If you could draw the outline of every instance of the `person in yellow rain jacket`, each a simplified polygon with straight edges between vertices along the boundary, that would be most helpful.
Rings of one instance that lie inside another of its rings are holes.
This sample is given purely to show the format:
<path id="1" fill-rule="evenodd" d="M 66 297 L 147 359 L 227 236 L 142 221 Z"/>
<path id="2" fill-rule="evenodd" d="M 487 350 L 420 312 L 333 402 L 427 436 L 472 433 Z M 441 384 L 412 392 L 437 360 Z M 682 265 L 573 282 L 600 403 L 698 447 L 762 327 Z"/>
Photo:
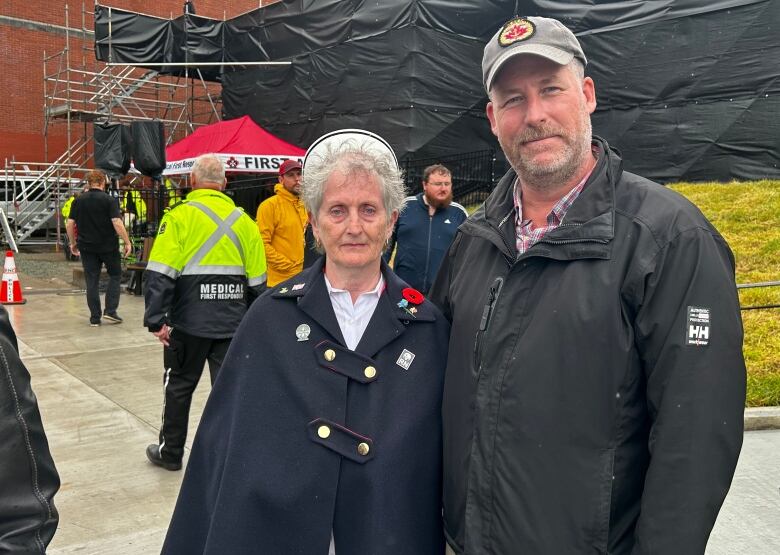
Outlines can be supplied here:
<path id="1" fill-rule="evenodd" d="M 261 203 L 258 208 L 256 220 L 264 243 L 268 275 L 268 286 L 271 287 L 299 273 L 303 269 L 305 238 L 305 231 L 308 219 L 303 203 L 299 197 L 301 182 L 301 164 L 296 160 L 285 160 L 280 167 L 280 182 L 274 187 L 275 195 Z"/>

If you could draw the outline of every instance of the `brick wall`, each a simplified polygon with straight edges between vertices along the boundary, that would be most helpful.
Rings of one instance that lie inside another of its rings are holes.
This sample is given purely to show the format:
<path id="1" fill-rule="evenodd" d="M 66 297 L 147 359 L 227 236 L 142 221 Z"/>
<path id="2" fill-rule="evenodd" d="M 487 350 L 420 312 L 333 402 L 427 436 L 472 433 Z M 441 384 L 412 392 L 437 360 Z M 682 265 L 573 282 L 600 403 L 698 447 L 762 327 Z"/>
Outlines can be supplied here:
<path id="1" fill-rule="evenodd" d="M 67 143 L 65 123 L 48 126 L 48 156 L 44 151 L 44 88 L 43 65 L 44 51 L 49 57 L 65 48 L 65 34 L 63 30 L 52 26 L 65 26 L 65 3 L 48 0 L 0 0 L 0 32 L 0 73 L 4 78 L 3 92 L 0 96 L 0 173 L 6 158 L 14 157 L 18 161 L 41 162 L 54 160 L 65 150 Z M 230 18 L 276 0 L 193 0 L 197 15 L 221 19 L 225 17 Z M 114 7 L 161 17 L 179 16 L 183 10 L 184 0 L 112 0 L 103 4 Z M 91 38 L 86 46 L 71 33 L 71 65 L 80 66 L 83 55 L 89 68 L 95 67 Z M 82 3 L 76 0 L 69 2 L 68 24 L 71 29 L 93 28 L 92 13 L 84 14 Z M 79 137 L 84 134 L 83 125 L 71 125 L 72 135 Z M 47 63 L 47 72 L 57 71 L 57 59 Z M 88 12 L 92 11 L 94 4 L 92 0 L 84 3 Z M 27 21 L 51 25 L 46 30 Z M 218 85 L 211 88 L 218 93 Z"/>

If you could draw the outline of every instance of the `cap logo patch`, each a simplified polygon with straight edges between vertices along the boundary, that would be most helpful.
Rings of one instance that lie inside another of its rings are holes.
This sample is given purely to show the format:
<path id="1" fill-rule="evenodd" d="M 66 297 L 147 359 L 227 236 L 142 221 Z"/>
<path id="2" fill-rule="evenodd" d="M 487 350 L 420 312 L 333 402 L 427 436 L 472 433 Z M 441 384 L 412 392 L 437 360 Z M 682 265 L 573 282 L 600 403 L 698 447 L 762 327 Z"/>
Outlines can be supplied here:
<path id="1" fill-rule="evenodd" d="M 506 22 L 498 36 L 498 42 L 503 47 L 509 46 L 517 42 L 529 39 L 535 34 L 535 27 L 532 22 L 524 18 L 516 18 Z"/>

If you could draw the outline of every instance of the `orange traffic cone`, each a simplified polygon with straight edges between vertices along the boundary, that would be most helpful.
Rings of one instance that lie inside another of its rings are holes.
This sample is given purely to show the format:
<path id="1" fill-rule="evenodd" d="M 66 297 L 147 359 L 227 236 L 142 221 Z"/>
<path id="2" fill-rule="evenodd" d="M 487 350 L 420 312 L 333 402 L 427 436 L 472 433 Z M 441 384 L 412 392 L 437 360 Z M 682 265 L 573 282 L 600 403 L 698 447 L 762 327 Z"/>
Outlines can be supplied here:
<path id="1" fill-rule="evenodd" d="M 26 303 L 26 299 L 23 298 L 19 279 L 17 275 L 13 253 L 10 249 L 6 254 L 3 273 L 2 282 L 0 286 L 0 303 L 5 304 L 21 304 Z"/>

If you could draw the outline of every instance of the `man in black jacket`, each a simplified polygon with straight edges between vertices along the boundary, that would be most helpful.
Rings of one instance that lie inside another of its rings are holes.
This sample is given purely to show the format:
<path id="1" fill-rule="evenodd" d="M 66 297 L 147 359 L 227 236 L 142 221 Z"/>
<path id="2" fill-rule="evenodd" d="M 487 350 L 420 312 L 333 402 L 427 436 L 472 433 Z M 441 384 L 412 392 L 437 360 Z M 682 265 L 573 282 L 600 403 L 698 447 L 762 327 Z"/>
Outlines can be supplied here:
<path id="1" fill-rule="evenodd" d="M 556 20 L 539 17 L 515 18 L 507 22 L 485 47 L 483 63 L 488 119 L 512 167 L 485 203 L 460 228 L 430 295 L 452 322 L 444 396 L 444 515 L 447 540 L 454 553 L 586 553 L 635 554 L 702 553 L 731 481 L 742 443 L 745 379 L 740 312 L 734 277 L 734 258 L 725 241 L 694 205 L 672 191 L 623 170 L 621 158 L 602 139 L 592 136 L 590 116 L 597 104 L 593 79 L 584 76 L 586 58 L 573 34 Z"/>
<path id="2" fill-rule="evenodd" d="M 35 397 L 30 385 L 30 375 L 19 357 L 16 337 L 4 308 L 0 306 L 0 462 L 0 553 L 23 554 L 44 553 L 56 530 L 58 522 L 58 515 L 52 499 L 59 488 L 60 481 L 52 459 Z"/>

